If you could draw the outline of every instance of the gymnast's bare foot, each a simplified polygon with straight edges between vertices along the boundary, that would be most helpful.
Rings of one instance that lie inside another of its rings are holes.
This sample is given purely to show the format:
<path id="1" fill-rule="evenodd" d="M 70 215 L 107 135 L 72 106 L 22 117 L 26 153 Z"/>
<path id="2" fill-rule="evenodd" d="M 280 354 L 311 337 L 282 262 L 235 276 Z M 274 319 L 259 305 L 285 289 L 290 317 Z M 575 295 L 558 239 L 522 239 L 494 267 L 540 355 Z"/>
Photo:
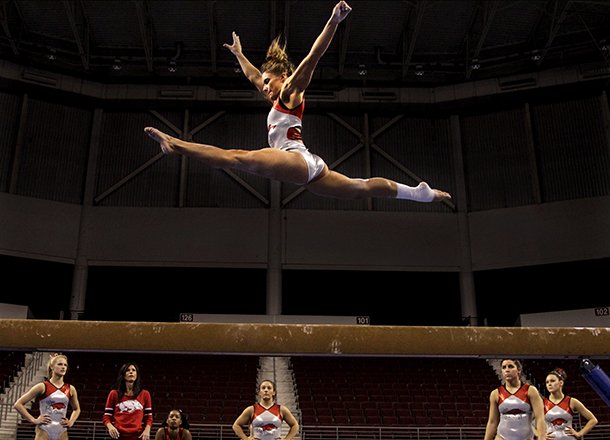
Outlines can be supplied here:
<path id="1" fill-rule="evenodd" d="M 444 200 L 450 200 L 452 196 L 448 193 L 444 191 L 434 189 L 432 190 L 434 193 L 434 197 L 433 202 L 441 202 Z"/>
<path id="2" fill-rule="evenodd" d="M 165 154 L 172 154 L 176 152 L 172 143 L 172 137 L 168 135 L 153 127 L 146 127 L 144 130 L 151 138 L 159 143 L 162 151 Z"/>

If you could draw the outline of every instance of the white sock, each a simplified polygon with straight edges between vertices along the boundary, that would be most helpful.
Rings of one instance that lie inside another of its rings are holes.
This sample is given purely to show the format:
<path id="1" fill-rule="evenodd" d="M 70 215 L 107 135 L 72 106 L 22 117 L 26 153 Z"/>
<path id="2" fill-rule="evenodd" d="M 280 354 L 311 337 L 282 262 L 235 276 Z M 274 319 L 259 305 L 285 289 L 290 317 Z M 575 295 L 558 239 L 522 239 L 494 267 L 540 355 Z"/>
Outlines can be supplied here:
<path id="1" fill-rule="evenodd" d="M 419 202 L 431 202 L 435 199 L 435 194 L 433 190 L 425 182 L 421 182 L 417 187 L 411 187 L 405 184 L 397 183 L 397 190 L 396 199 L 404 199 L 411 200 Z"/>

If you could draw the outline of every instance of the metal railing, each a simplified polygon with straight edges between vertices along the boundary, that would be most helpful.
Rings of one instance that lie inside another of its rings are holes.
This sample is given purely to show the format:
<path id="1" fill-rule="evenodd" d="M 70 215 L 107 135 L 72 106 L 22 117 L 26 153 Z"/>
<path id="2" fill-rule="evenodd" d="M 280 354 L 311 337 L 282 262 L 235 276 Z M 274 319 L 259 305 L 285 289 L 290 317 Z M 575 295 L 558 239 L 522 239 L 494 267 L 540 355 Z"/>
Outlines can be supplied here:
<path id="1" fill-rule="evenodd" d="M 30 383 L 37 374 L 43 362 L 45 353 L 43 352 L 35 352 L 31 354 L 31 358 L 27 361 L 22 374 L 17 377 L 13 386 L 9 389 L 4 397 L 3 402 L 0 406 L 0 425 L 6 420 L 10 411 L 14 411 L 13 406 L 14 402 L 30 388 Z"/>
<path id="2" fill-rule="evenodd" d="M 457 440 L 481 440 L 484 436 L 485 426 L 444 427 L 384 427 L 362 426 L 306 426 L 301 428 L 301 436 L 303 440 Z M 191 424 L 190 431 L 194 440 L 221 440 L 228 439 L 235 440 L 236 436 L 230 424 Z M 108 440 L 107 430 L 100 421 L 78 421 L 69 432 L 70 440 Z M 605 440 L 610 439 L 610 425 L 598 425 L 583 439 L 588 440 Z M 34 426 L 24 422 L 19 427 L 16 440 L 31 440 L 34 436 Z M 160 425 L 155 424 L 151 433 L 152 438 Z"/>

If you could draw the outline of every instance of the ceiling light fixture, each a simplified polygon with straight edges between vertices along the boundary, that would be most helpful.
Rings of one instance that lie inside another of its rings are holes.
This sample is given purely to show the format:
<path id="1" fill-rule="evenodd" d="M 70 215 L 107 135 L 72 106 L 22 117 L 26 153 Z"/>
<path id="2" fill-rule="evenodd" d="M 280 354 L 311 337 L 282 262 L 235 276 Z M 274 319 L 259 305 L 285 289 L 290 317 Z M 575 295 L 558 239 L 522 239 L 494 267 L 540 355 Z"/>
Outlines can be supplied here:
<path id="1" fill-rule="evenodd" d="M 184 45 L 183 42 L 179 41 L 175 43 L 175 45 L 176 51 L 173 57 L 170 58 L 168 62 L 168 70 L 170 73 L 174 73 L 178 71 L 177 65 L 177 61 L 181 56 L 182 50 Z"/>
<path id="2" fill-rule="evenodd" d="M 539 61 L 542 59 L 542 55 L 540 54 L 538 50 L 533 50 L 531 54 L 531 57 L 530 57 L 532 61 Z"/>

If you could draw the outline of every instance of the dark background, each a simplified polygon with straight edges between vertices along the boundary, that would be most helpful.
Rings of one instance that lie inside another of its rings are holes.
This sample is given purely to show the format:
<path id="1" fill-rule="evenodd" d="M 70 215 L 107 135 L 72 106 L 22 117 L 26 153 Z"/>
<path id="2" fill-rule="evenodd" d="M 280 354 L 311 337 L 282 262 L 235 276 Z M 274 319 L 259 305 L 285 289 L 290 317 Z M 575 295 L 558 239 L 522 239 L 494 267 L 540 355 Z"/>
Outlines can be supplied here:
<path id="1" fill-rule="evenodd" d="M 266 274 L 264 270 L 244 269 L 101 267 L 92 266 L 89 270 L 86 311 L 82 319 L 116 321 L 144 321 L 177 322 L 181 313 L 220 314 L 265 314 L 265 290 Z M 283 272 L 283 315 L 368 316 L 372 325 L 461 325 L 458 273 L 288 270 Z M 477 301 L 482 324 L 493 326 L 514 326 L 521 314 L 608 306 L 607 276 L 610 270 L 610 258 L 566 263 L 474 272 Z M 68 319 L 73 265 L 41 261 L 0 255 L 4 286 L 0 301 L 28 306 L 36 319 Z"/>

